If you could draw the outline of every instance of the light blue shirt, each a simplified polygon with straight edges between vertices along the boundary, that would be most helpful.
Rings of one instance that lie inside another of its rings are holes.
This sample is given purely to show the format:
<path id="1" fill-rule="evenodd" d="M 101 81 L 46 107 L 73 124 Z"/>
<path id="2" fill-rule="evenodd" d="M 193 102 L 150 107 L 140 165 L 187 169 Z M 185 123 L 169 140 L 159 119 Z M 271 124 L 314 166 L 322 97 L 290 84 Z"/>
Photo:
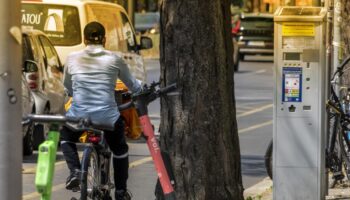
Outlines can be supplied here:
<path id="1" fill-rule="evenodd" d="M 89 45 L 83 50 L 72 53 L 67 57 L 64 70 L 64 85 L 69 95 L 73 96 L 72 106 L 66 113 L 67 116 L 80 117 L 89 117 L 92 122 L 103 126 L 110 129 L 114 129 L 114 123 L 116 122 L 120 115 L 115 98 L 115 90 L 116 80 L 119 78 L 133 93 L 141 91 L 141 84 L 131 75 L 127 65 L 120 56 L 115 53 L 104 49 L 102 45 Z"/>

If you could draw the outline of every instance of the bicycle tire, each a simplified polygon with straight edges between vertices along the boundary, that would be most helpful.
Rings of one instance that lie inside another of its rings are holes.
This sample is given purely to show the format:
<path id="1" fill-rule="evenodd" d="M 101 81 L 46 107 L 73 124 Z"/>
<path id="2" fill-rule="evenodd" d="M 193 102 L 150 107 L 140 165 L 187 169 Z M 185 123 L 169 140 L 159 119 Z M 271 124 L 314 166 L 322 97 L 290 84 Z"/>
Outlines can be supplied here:
<path id="1" fill-rule="evenodd" d="M 95 149 L 91 146 L 87 146 L 84 150 L 82 159 L 81 164 L 81 169 L 82 173 L 81 180 L 81 196 L 80 200 L 86 200 L 90 199 L 93 200 L 97 200 L 98 198 L 98 188 L 100 184 L 100 167 L 98 155 Z"/>
<path id="2" fill-rule="evenodd" d="M 345 173 L 349 181 L 350 175 L 350 169 L 347 168 L 350 166 L 350 149 L 347 147 L 346 142 L 346 137 L 344 132 L 343 134 L 343 129 L 341 129 L 341 133 L 338 134 L 339 143 L 340 151 L 341 149 L 343 163 L 346 173 Z"/>
<path id="3" fill-rule="evenodd" d="M 273 166 L 273 155 L 272 157 L 273 149 L 273 140 L 271 140 L 265 153 L 265 165 L 266 171 L 268 175 L 271 179 L 272 181 L 273 179 L 273 172 L 272 174 Z"/>
<path id="4" fill-rule="evenodd" d="M 344 162 L 345 162 L 343 158 L 343 153 L 340 146 L 340 141 L 342 141 L 341 131 L 340 116 L 335 113 L 329 112 L 328 122 L 329 128 L 327 143 L 326 156 L 326 168 L 328 168 L 331 178 L 329 181 L 329 188 L 333 188 L 339 183 L 341 183 L 344 178 L 343 167 Z"/>

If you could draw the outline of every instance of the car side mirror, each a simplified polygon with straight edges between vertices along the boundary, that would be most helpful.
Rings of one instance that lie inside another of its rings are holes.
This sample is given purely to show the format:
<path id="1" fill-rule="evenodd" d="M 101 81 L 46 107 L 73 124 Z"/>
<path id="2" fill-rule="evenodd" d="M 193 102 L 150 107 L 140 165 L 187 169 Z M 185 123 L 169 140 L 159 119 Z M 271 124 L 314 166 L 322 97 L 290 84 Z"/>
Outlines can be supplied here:
<path id="1" fill-rule="evenodd" d="M 31 60 L 26 60 L 24 64 L 23 71 L 24 72 L 28 72 L 26 73 L 33 72 L 38 72 L 38 67 L 37 63 Z"/>
<path id="2" fill-rule="evenodd" d="M 55 67 L 59 72 L 63 73 L 64 69 L 63 66 L 59 65 L 60 66 L 55 66 Z"/>
<path id="3" fill-rule="evenodd" d="M 145 49 L 149 49 L 153 47 L 153 43 L 151 38 L 145 36 L 141 36 L 140 45 L 140 50 Z"/>
<path id="4" fill-rule="evenodd" d="M 58 68 L 61 73 L 65 72 L 64 71 L 64 67 L 63 66 L 59 66 Z"/>

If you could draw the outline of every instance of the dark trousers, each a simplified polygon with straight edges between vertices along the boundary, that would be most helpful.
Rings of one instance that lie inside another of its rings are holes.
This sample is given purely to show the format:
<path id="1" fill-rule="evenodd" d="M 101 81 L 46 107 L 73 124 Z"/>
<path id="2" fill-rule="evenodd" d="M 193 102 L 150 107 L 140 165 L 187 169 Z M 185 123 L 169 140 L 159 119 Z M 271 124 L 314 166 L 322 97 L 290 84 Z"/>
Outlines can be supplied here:
<path id="1" fill-rule="evenodd" d="M 128 170 L 129 166 L 128 155 L 128 145 L 127 145 L 124 133 L 124 126 L 123 121 L 119 118 L 115 124 L 115 130 L 113 131 L 104 130 L 104 135 L 107 143 L 113 154 L 114 179 L 115 183 L 116 190 L 126 190 L 127 186 L 126 184 L 128 177 Z M 75 132 L 64 126 L 63 127 L 60 132 L 61 148 L 67 163 L 69 169 L 71 173 L 78 169 L 79 170 L 81 168 L 76 145 L 82 133 L 83 132 Z"/>

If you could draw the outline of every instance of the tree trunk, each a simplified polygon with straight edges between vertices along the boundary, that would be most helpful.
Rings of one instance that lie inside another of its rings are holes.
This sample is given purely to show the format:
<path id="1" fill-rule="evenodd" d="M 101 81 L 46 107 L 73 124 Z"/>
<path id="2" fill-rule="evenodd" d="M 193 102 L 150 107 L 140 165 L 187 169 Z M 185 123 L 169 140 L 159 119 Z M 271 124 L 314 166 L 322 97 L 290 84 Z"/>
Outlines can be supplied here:
<path id="1" fill-rule="evenodd" d="M 342 7 L 341 5 L 342 11 L 342 22 L 341 26 L 342 40 L 344 44 L 344 53 L 345 55 L 349 55 L 350 53 L 350 1 L 348 0 L 342 0 Z"/>
<path id="2" fill-rule="evenodd" d="M 235 106 L 233 73 L 230 7 L 230 0 L 212 0 L 208 1 L 198 0 L 162 0 L 160 4 L 161 19 L 160 26 L 161 31 L 160 44 L 161 82 L 166 85 L 176 82 L 178 86 L 178 93 L 171 94 L 161 99 L 161 148 L 169 152 L 176 180 L 175 192 L 178 200 L 243 200 L 243 191 L 240 162 L 240 153 L 236 119 L 235 115 L 236 111 Z"/>

